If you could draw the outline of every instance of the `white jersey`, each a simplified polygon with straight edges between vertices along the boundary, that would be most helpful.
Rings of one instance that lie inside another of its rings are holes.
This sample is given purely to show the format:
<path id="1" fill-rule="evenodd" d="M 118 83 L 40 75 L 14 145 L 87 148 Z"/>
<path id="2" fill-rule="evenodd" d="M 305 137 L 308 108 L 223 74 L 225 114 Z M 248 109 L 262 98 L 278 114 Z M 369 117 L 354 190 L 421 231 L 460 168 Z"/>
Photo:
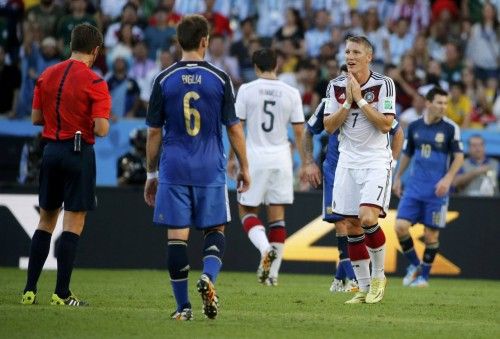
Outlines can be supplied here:
<path id="1" fill-rule="evenodd" d="M 304 123 L 304 116 L 301 97 L 299 91 L 279 80 L 257 79 L 240 87 L 237 95 L 235 108 L 237 116 L 242 120 L 246 122 L 247 130 L 246 144 L 249 155 L 258 155 L 261 160 L 265 155 L 273 156 L 281 154 L 290 154 L 290 145 L 288 139 L 288 123 Z"/>
<path id="2" fill-rule="evenodd" d="M 371 122 L 366 117 L 364 113 L 360 110 L 355 102 L 353 102 L 347 118 L 340 128 L 339 141 L 339 150 L 340 154 L 338 164 L 340 167 L 357 169 L 378 168 L 388 168 L 392 159 L 392 154 L 390 143 L 389 133 L 383 133 Z M 366 83 L 361 87 L 361 91 L 363 98 L 379 112 L 385 114 L 396 114 L 395 107 L 395 87 L 392 79 L 379 73 L 371 72 L 370 77 Z M 346 99 L 346 76 L 342 75 L 331 81 L 328 86 L 327 93 L 327 103 L 325 109 L 325 115 L 331 114 L 337 111 Z"/>

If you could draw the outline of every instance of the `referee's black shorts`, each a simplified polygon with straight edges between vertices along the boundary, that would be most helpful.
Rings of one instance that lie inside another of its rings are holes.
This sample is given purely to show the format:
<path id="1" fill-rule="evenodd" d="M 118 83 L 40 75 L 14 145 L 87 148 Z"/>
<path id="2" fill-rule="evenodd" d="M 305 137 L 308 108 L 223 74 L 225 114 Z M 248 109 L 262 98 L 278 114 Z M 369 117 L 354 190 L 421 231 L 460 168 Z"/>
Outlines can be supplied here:
<path id="1" fill-rule="evenodd" d="M 39 203 L 40 207 L 46 210 L 54 210 L 60 208 L 64 201 L 64 210 L 71 211 L 85 211 L 94 210 L 96 206 L 95 188 L 96 186 L 96 174 L 95 155 L 93 145 L 87 144 L 82 140 L 80 152 L 73 152 L 73 139 L 66 141 L 50 141 L 45 145 L 40 172 L 39 189 Z"/>

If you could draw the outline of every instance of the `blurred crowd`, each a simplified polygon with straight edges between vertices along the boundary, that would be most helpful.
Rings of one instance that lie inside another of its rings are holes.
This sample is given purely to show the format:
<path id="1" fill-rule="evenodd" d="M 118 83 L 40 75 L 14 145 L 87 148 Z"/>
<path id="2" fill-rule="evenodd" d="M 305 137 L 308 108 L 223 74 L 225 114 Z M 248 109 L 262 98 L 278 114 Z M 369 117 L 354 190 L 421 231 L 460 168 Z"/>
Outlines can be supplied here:
<path id="1" fill-rule="evenodd" d="M 273 46 L 279 53 L 279 78 L 300 90 L 306 116 L 310 114 L 325 94 L 328 81 L 337 76 L 344 59 L 344 40 L 349 35 L 365 35 L 375 46 L 372 68 L 393 78 L 397 87 L 397 113 L 403 127 L 422 115 L 425 103 L 423 96 L 431 86 L 438 85 L 450 92 L 447 116 L 464 128 L 486 129 L 500 129 L 500 98 L 498 86 L 500 74 L 500 0 L 176 0 L 0 0 L 0 116 L 23 119 L 30 116 L 32 94 L 36 78 L 47 67 L 69 56 L 70 32 L 75 25 L 87 22 L 102 28 L 105 50 L 94 67 L 107 81 L 112 97 L 112 116 L 114 120 L 145 117 L 154 76 L 180 58 L 180 49 L 175 38 L 175 27 L 184 14 L 198 13 L 206 17 L 211 25 L 211 36 L 206 59 L 228 73 L 236 87 L 256 78 L 250 59 L 253 51 L 263 46 Z"/>
<path id="2" fill-rule="evenodd" d="M 76 24 L 88 22 L 101 28 L 105 37 L 105 51 L 95 66 L 95 71 L 105 76 L 113 97 L 113 119 L 145 116 L 153 75 L 174 62 L 181 56 L 175 37 L 175 27 L 183 15 L 197 13 L 204 15 L 211 23 L 211 39 L 207 59 L 230 74 L 236 87 L 255 78 L 250 57 L 253 51 L 262 46 L 274 46 L 279 52 L 279 71 L 281 79 L 301 90 L 306 115 L 324 95 L 327 82 L 339 73 L 339 66 L 343 61 L 343 46 L 346 35 L 366 35 L 375 47 L 373 69 L 391 76 L 396 81 L 398 110 L 403 124 L 407 124 L 420 115 L 423 109 L 422 94 L 429 85 L 438 84 L 451 92 L 448 116 L 465 128 L 486 128 L 497 125 L 500 117 L 500 99 L 498 95 L 500 52 L 499 0 L 364 0 L 129 0 L 0 0 L 0 76 L 5 88 L 1 93 L 0 114 L 10 117 L 22 118 L 30 116 L 31 99 L 35 79 L 47 67 L 69 56 L 70 32 Z"/>

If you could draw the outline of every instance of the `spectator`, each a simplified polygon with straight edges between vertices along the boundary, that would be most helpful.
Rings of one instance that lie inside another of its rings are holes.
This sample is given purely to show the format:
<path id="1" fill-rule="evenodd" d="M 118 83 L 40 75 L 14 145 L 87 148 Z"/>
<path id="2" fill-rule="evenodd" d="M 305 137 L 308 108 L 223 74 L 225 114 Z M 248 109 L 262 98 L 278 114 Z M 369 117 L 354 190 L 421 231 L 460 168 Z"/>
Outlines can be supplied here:
<path id="1" fill-rule="evenodd" d="M 421 79 L 417 78 L 416 67 L 416 62 L 412 54 L 405 54 L 402 58 L 400 69 L 393 69 L 390 73 L 386 73 L 394 80 L 396 87 L 396 94 L 397 92 L 396 102 L 400 110 L 397 112 L 400 113 L 410 107 L 413 101 L 413 97 L 417 95 L 417 89 L 423 84 Z"/>
<path id="2" fill-rule="evenodd" d="M 254 80 L 256 77 L 254 70 L 253 64 L 251 59 L 252 51 L 252 44 L 256 44 L 259 45 L 258 39 L 255 33 L 253 22 L 251 18 L 246 18 L 240 23 L 241 29 L 241 39 L 231 44 L 230 49 L 230 55 L 237 58 L 242 79 L 242 81 L 247 82 Z"/>
<path id="3" fill-rule="evenodd" d="M 103 23 L 106 25 L 118 19 L 123 9 L 127 2 L 127 0 L 100 0 L 100 8 L 101 10 Z"/>
<path id="4" fill-rule="evenodd" d="M 455 1 L 451 0 L 436 0 L 432 5 L 431 13 L 432 15 L 432 20 L 434 21 L 438 20 L 444 16 L 454 18 L 458 18 L 460 14 L 459 9 Z"/>
<path id="5" fill-rule="evenodd" d="M 54 36 L 56 35 L 57 23 L 60 18 L 64 16 L 65 13 L 63 8 L 53 0 L 41 0 L 40 3 L 34 6 L 29 9 L 26 15 L 27 20 L 33 23 L 37 22 L 39 25 L 43 35 L 43 37 Z"/>
<path id="6" fill-rule="evenodd" d="M 22 25 L 24 9 L 24 4 L 23 0 L 2 0 L 0 3 L 0 21 L 4 21 L 5 26 L 0 39 L 4 40 L 4 44 L 5 50 L 8 56 L 8 60 L 12 63 L 16 63 L 18 61 L 19 51 L 22 41 L 21 41 L 19 32 L 22 31 Z"/>
<path id="7" fill-rule="evenodd" d="M 137 24 L 138 20 L 137 9 L 138 11 L 137 5 L 129 1 L 123 8 L 121 18 L 119 22 L 114 23 L 109 26 L 105 36 L 104 44 L 107 49 L 111 48 L 119 43 L 119 37 L 122 26 L 127 24 L 132 25 L 132 34 L 135 40 L 143 40 L 144 35 L 142 30 Z M 83 1 L 81 0 L 72 0 L 75 1 Z"/>
<path id="8" fill-rule="evenodd" d="M 108 69 L 110 69 L 115 59 L 119 56 L 125 59 L 128 65 L 131 66 L 133 62 L 133 50 L 135 45 L 137 41 L 133 33 L 133 26 L 130 24 L 122 24 L 118 33 L 117 34 L 118 39 L 116 44 L 112 47 L 108 48 L 106 56 L 106 61 Z"/>
<path id="9" fill-rule="evenodd" d="M 18 94 L 21 83 L 21 73 L 16 65 L 7 65 L 5 61 L 6 61 L 6 55 L 4 47 L 0 44 L 0 84 L 8 84 L 8 86 L 2 86 L 2 90 L 0 92 L 0 116 L 7 116 L 12 117 L 14 114 L 14 107 L 15 107 Z"/>
<path id="10" fill-rule="evenodd" d="M 401 0 L 396 3 L 393 11 L 392 18 L 393 22 L 399 22 L 400 19 L 405 19 L 409 24 L 409 32 L 414 35 L 415 35 L 422 31 L 428 27 L 430 20 L 429 0 Z"/>
<path id="11" fill-rule="evenodd" d="M 256 2 L 257 10 L 258 14 L 257 29 L 258 37 L 270 39 L 274 36 L 277 31 L 284 23 L 285 14 L 287 6 L 285 1 L 267 0 L 261 0 Z"/>
<path id="12" fill-rule="evenodd" d="M 156 63 L 157 64 L 155 68 L 149 71 L 147 75 L 145 80 L 144 85 L 141 89 L 140 97 L 142 102 L 143 102 L 143 106 L 147 108 L 151 94 L 153 82 L 158 73 L 164 70 L 170 66 L 174 63 L 174 59 L 171 53 L 167 49 L 159 51 Z"/>
<path id="13" fill-rule="evenodd" d="M 491 77 L 486 80 L 486 84 L 484 88 L 484 92 L 488 105 L 492 107 L 496 98 L 497 97 L 499 93 L 498 84 L 498 79 L 493 77 Z"/>
<path id="14" fill-rule="evenodd" d="M 302 97 L 302 101 L 304 114 L 307 120 L 310 115 L 314 112 L 314 110 L 318 105 L 322 96 L 324 95 L 324 93 L 318 94 L 316 91 L 316 87 L 318 71 L 315 65 L 311 61 L 304 60 L 298 65 L 297 70 L 297 78 L 299 82 L 299 90 Z"/>
<path id="15" fill-rule="evenodd" d="M 319 54 L 320 48 L 322 45 L 330 40 L 331 34 L 329 28 L 329 16 L 327 10 L 319 10 L 315 16 L 315 23 L 314 28 L 307 30 L 305 34 L 305 42 L 307 54 L 310 57 L 317 57 Z"/>
<path id="16" fill-rule="evenodd" d="M 315 91 L 319 94 L 320 98 L 326 97 L 326 92 L 329 82 L 333 79 L 340 75 L 340 70 L 339 65 L 337 61 L 334 57 L 331 57 L 324 62 L 320 64 L 320 79 L 317 83 L 316 88 L 315 86 Z"/>
<path id="17" fill-rule="evenodd" d="M 428 48 L 427 43 L 427 39 L 424 33 L 420 33 L 415 39 L 413 47 L 410 52 L 413 56 L 416 63 L 416 72 L 419 78 L 425 78 L 425 72 L 431 59 Z"/>
<path id="18" fill-rule="evenodd" d="M 277 60 L 277 69 L 278 79 L 284 82 L 293 87 L 298 88 L 299 88 L 299 86 L 297 76 L 295 72 L 286 72 L 283 70 L 283 66 L 285 62 L 285 57 L 284 53 L 280 50 L 276 50 Z"/>
<path id="19" fill-rule="evenodd" d="M 170 19 L 172 22 L 169 21 L 169 16 L 174 14 L 168 12 L 169 10 L 165 7 L 160 6 L 156 9 L 153 17 L 151 18 L 150 23 L 144 32 L 144 40 L 149 48 L 149 58 L 154 59 L 156 58 L 156 53 L 160 50 L 169 49 L 176 32 L 175 31 L 175 26 L 171 23 L 176 20 L 180 20 L 180 16 L 178 19 Z M 153 20 L 154 24 L 151 23 Z"/>
<path id="20" fill-rule="evenodd" d="M 413 97 L 412 106 L 402 112 L 398 119 L 403 129 L 406 129 L 410 123 L 422 117 L 425 109 L 425 99 L 422 95 L 418 94 Z"/>
<path id="21" fill-rule="evenodd" d="M 364 13 L 363 20 L 363 35 L 365 35 L 375 48 L 373 54 L 372 66 L 374 71 L 382 73 L 384 64 L 389 63 L 391 59 L 389 45 L 389 33 L 385 26 L 381 25 L 376 7 L 371 7 Z"/>
<path id="22" fill-rule="evenodd" d="M 174 10 L 175 12 L 180 14 L 182 16 L 190 14 L 198 14 L 202 13 L 205 9 L 205 5 L 204 1 L 198 0 L 177 0 L 179 1 L 175 1 Z"/>
<path id="23" fill-rule="evenodd" d="M 225 42 L 225 37 L 222 35 L 215 35 L 210 37 L 208 51 L 205 60 L 213 64 L 227 73 L 230 77 L 232 81 L 234 86 L 237 87 L 242 83 L 240 75 L 239 70 L 238 60 L 236 58 L 229 56 L 227 50 Z"/>
<path id="24" fill-rule="evenodd" d="M 248 18 L 254 18 L 257 16 L 256 9 L 256 5 L 255 1 L 241 0 L 231 0 L 231 7 L 229 16 L 233 19 L 238 20 L 241 22 Z"/>
<path id="25" fill-rule="evenodd" d="M 476 106 L 475 106 L 471 115 L 471 123 L 470 127 L 472 128 L 481 129 L 486 128 L 492 126 L 496 123 L 496 117 L 493 113 L 493 107 L 488 101 L 486 94 L 487 93 L 483 90 L 479 92 Z"/>
<path id="26" fill-rule="evenodd" d="M 112 110 L 111 115 L 113 120 L 116 120 L 120 118 L 131 118 L 135 117 L 137 112 L 140 108 L 141 104 L 140 97 L 140 90 L 136 81 L 128 76 L 127 73 L 128 64 L 125 58 L 119 56 L 113 61 L 111 73 L 106 76 L 106 79 L 112 99 Z"/>
<path id="27" fill-rule="evenodd" d="M 471 100 L 465 94 L 465 86 L 463 82 L 452 82 L 450 86 L 450 93 L 446 110 L 446 116 L 452 120 L 462 128 L 467 128 L 470 126 L 472 109 L 473 108 Z"/>
<path id="28" fill-rule="evenodd" d="M 465 87 L 465 92 L 464 92 L 470 99 L 473 105 L 477 102 L 478 92 L 478 84 L 474 75 L 473 69 L 470 67 L 464 67 L 462 70 L 462 82 L 464 83 Z"/>
<path id="29" fill-rule="evenodd" d="M 429 54 L 432 59 L 442 63 L 445 59 L 445 55 L 446 51 L 445 49 L 445 45 L 448 39 L 448 33 L 447 28 L 441 22 L 437 22 L 432 24 L 430 28 L 430 35 L 427 41 L 427 47 L 429 50 Z"/>
<path id="30" fill-rule="evenodd" d="M 360 14 L 357 10 L 352 10 L 351 9 L 350 14 L 351 20 L 350 18 L 351 23 L 347 29 L 347 34 L 349 35 L 353 35 L 357 36 L 365 34 L 364 33 L 363 26 L 363 22 L 362 18 Z"/>
<path id="31" fill-rule="evenodd" d="M 167 26 L 175 29 L 178 23 L 182 19 L 181 15 L 174 10 L 175 0 L 161 0 L 159 4 L 156 8 L 154 12 L 156 14 L 159 10 L 165 13 L 166 18 L 165 19 Z M 155 15 L 154 15 L 150 17 L 148 26 L 153 26 L 153 27 L 157 25 L 157 19 Z"/>
<path id="32" fill-rule="evenodd" d="M 52 37 L 48 37 L 43 40 L 40 47 L 34 42 L 30 43 L 30 39 L 26 37 L 24 46 L 23 47 L 22 64 L 21 62 L 22 81 L 16 108 L 16 118 L 23 118 L 31 116 L 32 106 L 32 99 L 36 80 L 41 73 L 48 67 L 57 63 L 60 61 L 56 40 Z"/>
<path id="33" fill-rule="evenodd" d="M 282 42 L 287 39 L 291 39 L 295 45 L 299 46 L 296 52 L 297 55 L 301 56 L 305 55 L 305 47 L 304 43 L 305 31 L 304 24 L 298 10 L 294 8 L 288 8 L 286 12 L 286 20 L 284 25 L 279 28 L 274 37 L 274 44 L 279 48 Z"/>
<path id="34" fill-rule="evenodd" d="M 407 19 L 401 18 L 397 22 L 394 32 L 390 35 L 389 42 L 389 47 L 391 55 L 391 62 L 396 65 L 400 63 L 402 56 L 408 52 L 413 46 L 414 40 L 414 36 L 409 30 L 409 23 Z"/>
<path id="35" fill-rule="evenodd" d="M 143 42 L 139 42 L 135 44 L 133 52 L 134 58 L 132 65 L 129 72 L 129 76 L 136 81 L 139 87 L 141 94 L 146 88 L 151 86 L 149 75 L 152 71 L 158 71 L 158 68 L 154 60 L 148 58 L 148 52 L 146 44 Z M 142 105 L 137 115 L 141 116 L 145 116 L 145 107 L 146 106 Z"/>
<path id="36" fill-rule="evenodd" d="M 71 53 L 70 49 L 71 33 L 74 27 L 80 24 L 87 23 L 97 27 L 97 23 L 95 19 L 86 13 L 87 5 L 87 0 L 71 0 L 70 5 L 70 14 L 62 17 L 59 21 L 56 36 L 58 40 L 59 48 L 62 53 L 63 58 L 69 57 Z"/>
<path id="37" fill-rule="evenodd" d="M 474 72 L 477 79 L 484 80 L 491 77 L 497 78 L 499 74 L 500 50 L 499 22 L 496 16 L 496 10 L 492 4 L 487 1 L 483 7 L 483 21 L 473 25 L 470 38 L 468 41 L 467 50 L 467 58 L 471 61 L 474 66 Z"/>
<path id="38" fill-rule="evenodd" d="M 442 65 L 442 75 L 443 79 L 449 83 L 454 82 L 461 81 L 461 73 L 463 68 L 462 57 L 460 52 L 459 47 L 456 43 L 452 42 L 448 42 L 445 46 L 445 59 Z"/>
<path id="39" fill-rule="evenodd" d="M 214 10 L 215 0 L 205 0 L 205 9 L 202 14 L 206 18 L 209 23 L 210 35 L 215 35 L 213 34 L 222 35 L 228 37 L 232 37 L 232 30 L 228 18 L 220 13 Z"/>
<path id="40" fill-rule="evenodd" d="M 331 25 L 344 28 L 350 25 L 350 8 L 348 0 L 311 0 L 311 8 L 313 11 L 313 13 L 317 13 L 318 11 L 325 10 L 331 19 Z M 314 19 L 314 15 L 310 16 L 311 21 L 315 20 Z"/>
<path id="41" fill-rule="evenodd" d="M 464 162 L 463 166 L 455 178 L 452 185 L 457 188 L 459 195 L 472 196 L 491 196 L 499 194 L 499 185 L 500 171 L 499 162 L 495 159 L 486 157 L 485 150 L 484 139 L 479 135 L 473 135 L 468 139 L 469 151 L 469 155 Z"/>
<path id="42" fill-rule="evenodd" d="M 440 63 L 435 60 L 430 60 L 428 64 L 427 69 L 426 75 L 424 81 L 424 85 L 419 88 L 418 91 L 421 95 L 425 96 L 428 90 L 435 86 L 438 86 L 448 92 L 449 87 L 449 83 L 441 79 L 442 72 Z"/>
<path id="43" fill-rule="evenodd" d="M 284 72 L 295 72 L 300 59 L 296 54 L 296 52 L 299 47 L 293 39 L 289 38 L 282 41 L 280 45 L 280 49 L 283 53 L 284 61 L 283 59 L 282 70 Z"/>

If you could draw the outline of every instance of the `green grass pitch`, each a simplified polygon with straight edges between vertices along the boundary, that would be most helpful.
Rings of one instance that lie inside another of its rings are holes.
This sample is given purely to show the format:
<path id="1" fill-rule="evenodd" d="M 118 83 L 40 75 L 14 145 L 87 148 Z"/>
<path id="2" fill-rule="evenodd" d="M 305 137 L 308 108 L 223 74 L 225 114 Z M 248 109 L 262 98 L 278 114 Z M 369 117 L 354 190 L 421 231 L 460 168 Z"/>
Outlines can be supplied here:
<path id="1" fill-rule="evenodd" d="M 11 268 L 0 268 L 0 338 L 33 338 L 78 337 L 107 338 L 111 337 L 200 338 L 443 338 L 475 337 L 500 338 L 500 281 L 491 281 L 432 278 L 430 288 L 417 290 L 402 287 L 400 278 L 390 278 L 383 303 L 372 305 L 344 305 L 350 294 L 333 294 L 328 291 L 332 277 L 323 275 L 281 274 L 278 287 L 268 287 L 257 284 L 255 273 L 222 272 L 217 284 L 221 305 L 217 320 L 206 320 L 201 313 L 201 301 L 195 289 L 199 272 L 190 272 L 190 292 L 195 318 L 193 322 L 177 322 L 169 319 L 169 315 L 175 308 L 166 271 L 132 270 L 97 270 L 75 269 L 71 287 L 77 295 L 91 303 L 89 308 L 74 308 L 50 306 L 49 299 L 55 284 L 55 271 L 43 272 L 39 284 L 39 305 L 27 306 L 19 305 L 26 272 Z"/>

